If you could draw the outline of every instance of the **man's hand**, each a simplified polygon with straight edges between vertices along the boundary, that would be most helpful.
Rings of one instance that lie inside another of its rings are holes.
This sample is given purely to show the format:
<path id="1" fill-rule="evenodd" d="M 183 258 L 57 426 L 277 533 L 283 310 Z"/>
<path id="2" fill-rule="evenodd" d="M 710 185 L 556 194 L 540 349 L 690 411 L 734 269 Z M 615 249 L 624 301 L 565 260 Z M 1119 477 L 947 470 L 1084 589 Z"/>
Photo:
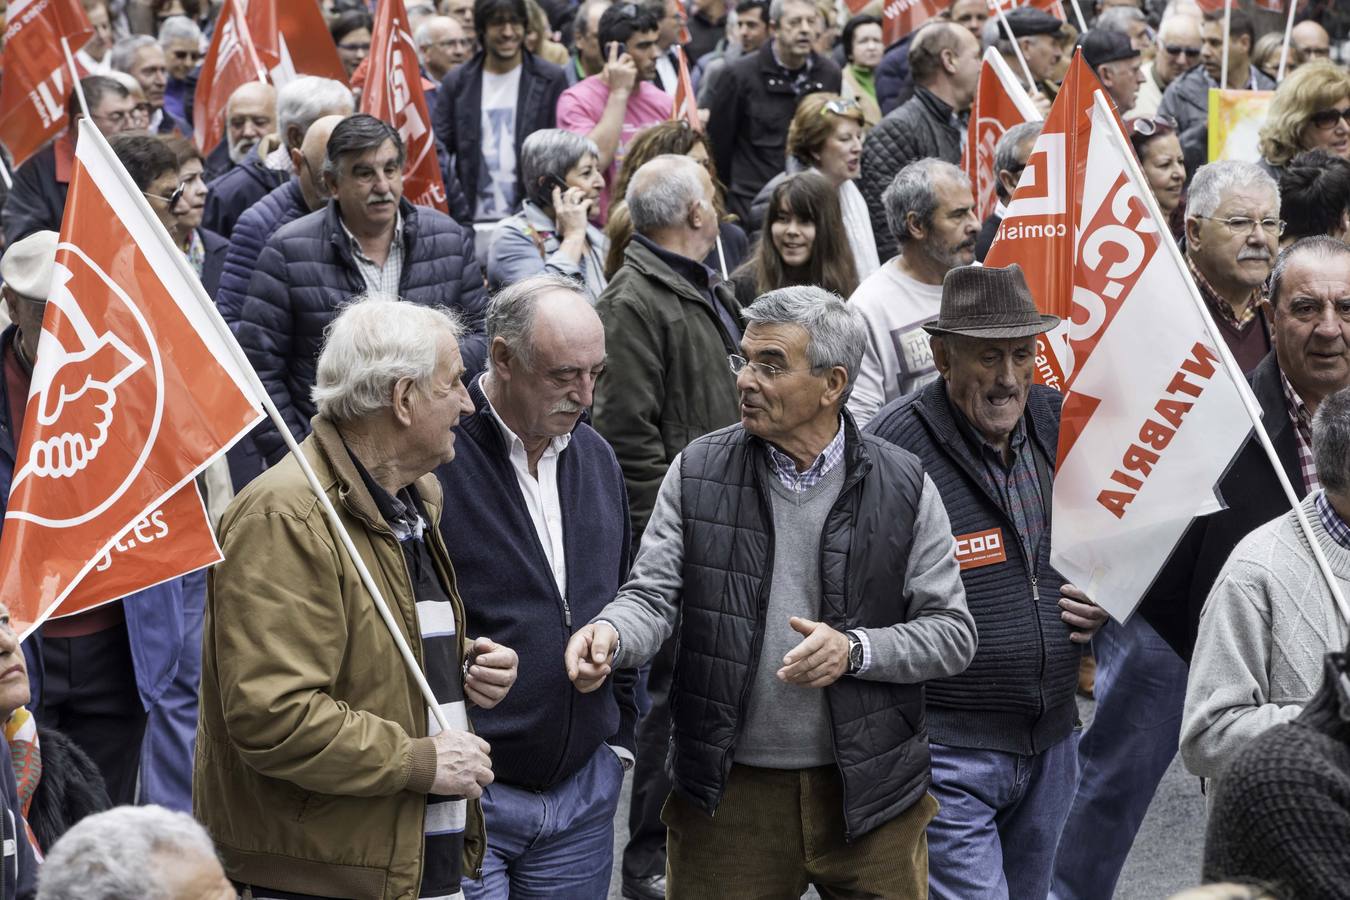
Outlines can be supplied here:
<path id="1" fill-rule="evenodd" d="M 444 796 L 462 796 L 472 800 L 481 796 L 482 788 L 493 781 L 488 743 L 471 732 L 452 729 L 440 732 L 432 738 L 436 751 L 436 771 L 431 793 Z"/>
<path id="2" fill-rule="evenodd" d="M 485 637 L 479 637 L 472 642 L 470 662 L 464 683 L 465 698 L 481 709 L 491 709 L 505 697 L 516 679 L 518 658 L 514 651 Z"/>
<path id="3" fill-rule="evenodd" d="M 1051 99 L 1045 95 L 1042 91 L 1036 90 L 1031 96 L 1033 104 L 1040 113 L 1043 119 L 1048 116 L 1052 103 Z"/>
<path id="4" fill-rule="evenodd" d="M 619 43 L 611 42 L 608 46 L 606 63 L 599 76 L 613 93 L 631 94 L 637 85 L 638 71 L 635 61 L 628 53 L 618 53 Z"/>
<path id="5" fill-rule="evenodd" d="M 612 655 L 619 636 L 616 631 L 608 622 L 586 624 L 571 637 L 565 649 L 565 666 L 568 677 L 580 692 L 589 693 L 600 687 L 612 670 Z"/>
<path id="6" fill-rule="evenodd" d="M 1071 641 L 1081 644 L 1088 643 L 1109 617 L 1106 611 L 1094 603 L 1079 589 L 1071 584 L 1066 583 L 1062 586 L 1059 604 L 1062 611 L 1061 618 L 1071 629 L 1069 637 Z"/>
<path id="7" fill-rule="evenodd" d="M 784 665 L 776 674 L 781 681 L 806 687 L 822 688 L 832 684 L 847 672 L 848 666 L 849 642 L 846 636 L 823 623 L 792 616 L 788 621 L 791 628 L 806 637 L 783 657 Z"/>

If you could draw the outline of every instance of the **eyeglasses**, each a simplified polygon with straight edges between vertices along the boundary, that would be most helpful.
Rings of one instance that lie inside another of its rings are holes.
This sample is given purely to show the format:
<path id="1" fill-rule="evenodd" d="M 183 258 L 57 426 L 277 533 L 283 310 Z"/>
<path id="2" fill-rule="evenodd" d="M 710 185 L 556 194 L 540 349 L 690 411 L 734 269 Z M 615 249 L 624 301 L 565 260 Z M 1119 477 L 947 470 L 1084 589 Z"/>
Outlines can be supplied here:
<path id="1" fill-rule="evenodd" d="M 1326 109 L 1313 114 L 1309 117 L 1309 121 L 1316 127 L 1320 129 L 1331 129 L 1342 121 L 1350 125 L 1350 109 L 1343 110 L 1335 109 Z"/>
<path id="2" fill-rule="evenodd" d="M 731 371 L 738 375 L 748 367 L 756 377 L 772 380 L 784 375 L 795 374 L 810 370 L 809 368 L 800 370 L 782 369 L 769 364 L 750 361 L 739 355 L 733 354 L 728 356 L 728 361 Z"/>
<path id="3" fill-rule="evenodd" d="M 1241 216 L 1224 218 L 1208 216 L 1196 216 L 1196 218 L 1219 222 L 1225 225 L 1233 235 L 1253 234 L 1258 226 L 1266 233 L 1272 233 L 1278 236 L 1283 234 L 1287 225 L 1285 221 L 1272 218 L 1255 219 L 1250 217 Z"/>
<path id="4" fill-rule="evenodd" d="M 1201 53 L 1201 48 L 1194 48 L 1176 45 L 1165 45 L 1164 49 L 1167 54 L 1173 56 L 1184 56 L 1190 59 L 1198 59 Z"/>
<path id="5" fill-rule="evenodd" d="M 1168 116 L 1161 115 L 1150 117 L 1145 116 L 1132 119 L 1130 124 L 1134 133 L 1147 138 L 1159 133 L 1175 132 L 1178 126 L 1176 120 Z"/>
<path id="6" fill-rule="evenodd" d="M 841 98 L 827 101 L 821 110 L 821 114 L 830 113 L 839 116 L 845 116 L 856 110 L 860 110 L 860 105 L 855 99 Z"/>
<path id="7" fill-rule="evenodd" d="M 148 198 L 158 199 L 166 203 L 170 209 L 177 205 L 183 194 L 189 182 L 185 182 L 178 185 L 172 193 L 168 197 L 143 191 L 142 194 Z"/>

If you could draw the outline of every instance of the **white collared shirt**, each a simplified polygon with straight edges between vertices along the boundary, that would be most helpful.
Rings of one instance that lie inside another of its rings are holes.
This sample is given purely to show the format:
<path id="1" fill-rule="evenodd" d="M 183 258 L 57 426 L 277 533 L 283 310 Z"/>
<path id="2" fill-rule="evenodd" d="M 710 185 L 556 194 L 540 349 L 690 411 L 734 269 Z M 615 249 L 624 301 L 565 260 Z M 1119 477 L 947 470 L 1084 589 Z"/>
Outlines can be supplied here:
<path id="1" fill-rule="evenodd" d="M 552 438 L 536 466 L 537 478 L 530 473 L 528 460 L 523 442 L 507 425 L 487 398 L 488 407 L 509 448 L 509 458 L 540 544 L 548 561 L 560 596 L 566 597 L 566 563 L 557 475 L 558 458 L 570 443 L 571 433 Z"/>

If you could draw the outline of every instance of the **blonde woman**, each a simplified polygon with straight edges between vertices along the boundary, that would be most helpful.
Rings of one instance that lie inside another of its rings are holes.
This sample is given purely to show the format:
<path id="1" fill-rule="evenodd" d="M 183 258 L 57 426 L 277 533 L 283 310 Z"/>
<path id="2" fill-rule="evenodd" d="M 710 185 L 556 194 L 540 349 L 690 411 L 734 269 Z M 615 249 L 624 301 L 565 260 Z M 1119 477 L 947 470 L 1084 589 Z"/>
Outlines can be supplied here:
<path id="1" fill-rule="evenodd" d="M 1314 62 L 1301 67 L 1278 86 L 1270 107 L 1266 122 L 1260 132 L 1259 148 L 1262 154 L 1261 165 L 1278 180 L 1279 174 L 1295 155 L 1305 150 L 1322 149 L 1336 156 L 1350 159 L 1350 73 L 1329 62 Z"/>

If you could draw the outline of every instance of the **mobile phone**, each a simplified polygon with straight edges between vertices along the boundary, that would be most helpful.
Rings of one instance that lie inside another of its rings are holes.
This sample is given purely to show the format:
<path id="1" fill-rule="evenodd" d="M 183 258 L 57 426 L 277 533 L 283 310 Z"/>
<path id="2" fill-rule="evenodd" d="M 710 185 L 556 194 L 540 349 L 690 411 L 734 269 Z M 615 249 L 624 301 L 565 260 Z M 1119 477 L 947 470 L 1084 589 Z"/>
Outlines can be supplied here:
<path id="1" fill-rule="evenodd" d="M 617 53 L 615 53 L 615 58 L 620 57 L 627 53 L 626 42 L 611 41 L 606 48 L 606 58 L 608 60 L 611 49 L 617 47 Z"/>

